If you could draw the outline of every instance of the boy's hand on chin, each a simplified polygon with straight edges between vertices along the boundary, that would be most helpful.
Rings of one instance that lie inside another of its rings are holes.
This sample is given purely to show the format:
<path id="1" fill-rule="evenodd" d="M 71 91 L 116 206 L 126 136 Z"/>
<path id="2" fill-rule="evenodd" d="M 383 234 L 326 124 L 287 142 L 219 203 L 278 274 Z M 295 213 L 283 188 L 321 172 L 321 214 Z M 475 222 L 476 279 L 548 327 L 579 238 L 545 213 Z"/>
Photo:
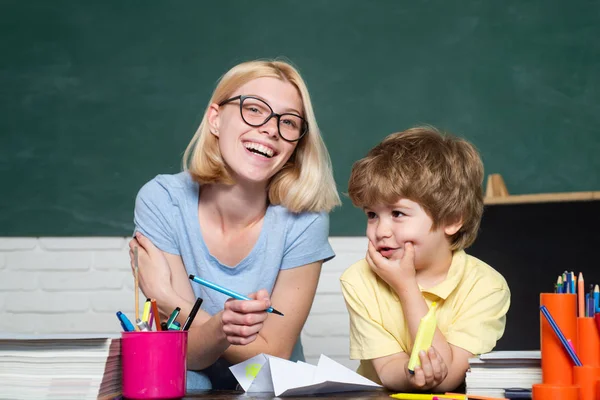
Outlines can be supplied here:
<path id="1" fill-rule="evenodd" d="M 414 279 L 416 275 L 414 260 L 414 245 L 410 242 L 405 242 L 402 257 L 399 259 L 388 259 L 384 257 L 378 252 L 373 244 L 369 240 L 366 259 L 372 270 L 388 284 L 393 287 L 397 287 L 407 280 Z"/>

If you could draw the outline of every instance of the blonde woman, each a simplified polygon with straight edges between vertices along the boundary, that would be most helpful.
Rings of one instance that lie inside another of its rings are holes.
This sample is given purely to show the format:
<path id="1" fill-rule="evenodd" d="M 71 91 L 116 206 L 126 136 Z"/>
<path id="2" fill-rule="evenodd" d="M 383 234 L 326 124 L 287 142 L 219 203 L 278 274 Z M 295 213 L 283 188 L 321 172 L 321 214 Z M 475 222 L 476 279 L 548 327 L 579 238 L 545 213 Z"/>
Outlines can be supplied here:
<path id="1" fill-rule="evenodd" d="M 200 125 L 184 154 L 184 171 L 175 175 L 159 175 L 142 187 L 137 196 L 135 210 L 136 237 L 130 242 L 130 249 L 139 245 L 140 285 L 145 296 L 156 299 L 164 319 L 176 307 L 182 308 L 177 320 L 183 324 L 197 296 L 203 298 L 202 308 L 189 331 L 188 369 L 188 389 L 232 389 L 237 384 L 227 367 L 263 352 L 292 360 L 303 360 L 299 336 L 312 304 L 323 262 L 332 258 L 334 254 L 328 242 L 328 212 L 340 202 L 332 175 L 330 159 L 319 132 L 306 85 L 296 69 L 288 63 L 277 61 L 253 61 L 236 65 L 221 78 L 213 94 Z M 189 281 L 189 273 L 248 296 L 251 300 L 232 300 L 220 293 Z M 265 312 L 271 305 L 283 313 L 283 317 Z"/>

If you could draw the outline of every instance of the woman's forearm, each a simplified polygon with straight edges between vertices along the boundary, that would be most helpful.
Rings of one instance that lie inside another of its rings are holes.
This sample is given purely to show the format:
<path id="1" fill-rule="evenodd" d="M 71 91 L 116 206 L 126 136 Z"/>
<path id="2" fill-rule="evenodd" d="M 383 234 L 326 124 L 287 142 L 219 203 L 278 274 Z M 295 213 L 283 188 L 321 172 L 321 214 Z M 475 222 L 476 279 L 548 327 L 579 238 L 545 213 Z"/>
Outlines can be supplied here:
<path id="1" fill-rule="evenodd" d="M 293 351 L 293 346 L 295 342 L 291 343 L 291 347 L 288 343 L 284 348 L 280 346 L 276 348 L 274 345 L 269 343 L 266 338 L 259 333 L 255 341 L 249 344 L 242 346 L 232 346 L 227 349 L 223 355 L 223 357 L 231 363 L 234 364 L 244 361 L 259 354 L 263 353 L 275 356 L 280 358 L 289 359 Z"/>
<path id="2" fill-rule="evenodd" d="M 189 314 L 193 305 L 193 304 L 177 295 L 178 294 L 171 292 L 173 293 L 162 293 L 159 297 L 155 299 L 159 310 L 161 322 L 166 322 L 176 308 L 179 307 L 180 311 L 176 319 L 175 320 L 177 321 L 183 326 L 185 320 Z M 197 318 L 201 316 L 198 314 Z"/>
<path id="3" fill-rule="evenodd" d="M 202 323 L 193 323 L 188 333 L 188 347 L 187 358 L 188 368 L 194 370 L 201 370 L 213 364 L 227 349 L 230 345 L 222 328 L 220 318 L 221 312 L 207 319 Z"/>

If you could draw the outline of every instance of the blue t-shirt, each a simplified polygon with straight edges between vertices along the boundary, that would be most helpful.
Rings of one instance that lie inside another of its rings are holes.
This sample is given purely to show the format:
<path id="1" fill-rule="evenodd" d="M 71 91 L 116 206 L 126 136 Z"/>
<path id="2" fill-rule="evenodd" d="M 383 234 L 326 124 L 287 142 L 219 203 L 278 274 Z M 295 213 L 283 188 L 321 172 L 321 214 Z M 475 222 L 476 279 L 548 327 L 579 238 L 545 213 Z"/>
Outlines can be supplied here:
<path id="1" fill-rule="evenodd" d="M 255 245 L 248 255 L 235 266 L 226 266 L 210 254 L 202 236 L 198 214 L 199 186 L 186 171 L 173 175 L 159 175 L 141 188 L 136 199 L 134 220 L 136 229 L 147 237 L 162 251 L 181 256 L 187 272 L 242 294 L 248 294 L 263 288 L 271 293 L 280 269 L 294 268 L 322 260 L 326 261 L 334 257 L 334 253 L 328 241 L 329 221 L 327 213 L 293 213 L 282 206 L 268 205 L 261 232 Z M 230 364 L 223 358 L 199 374 L 188 374 L 188 389 L 202 389 L 206 388 L 233 389 L 236 382 L 228 368 Z M 227 296 L 198 284 L 191 283 L 195 296 L 203 298 L 202 309 L 212 315 L 222 310 Z M 290 360 L 295 361 L 304 359 L 299 338 Z"/>

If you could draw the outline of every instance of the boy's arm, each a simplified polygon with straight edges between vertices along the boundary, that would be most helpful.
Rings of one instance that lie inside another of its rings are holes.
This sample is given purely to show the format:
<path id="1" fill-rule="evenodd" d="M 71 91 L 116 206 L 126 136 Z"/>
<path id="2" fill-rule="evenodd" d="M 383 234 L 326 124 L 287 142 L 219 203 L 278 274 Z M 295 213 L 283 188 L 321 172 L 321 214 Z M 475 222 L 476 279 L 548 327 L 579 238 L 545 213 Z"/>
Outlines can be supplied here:
<path id="1" fill-rule="evenodd" d="M 437 353 L 433 358 L 428 353 L 425 357 L 430 359 L 422 363 L 423 368 L 417 367 L 413 376 L 407 372 L 407 365 L 410 355 L 405 353 L 399 353 L 371 360 L 375 369 L 384 386 L 398 391 L 415 389 L 443 391 L 453 390 L 460 385 L 469 366 L 468 359 L 473 355 L 462 348 L 449 344 L 440 330 L 436 328 L 432 346 Z M 402 288 L 394 288 L 399 297 L 408 326 L 410 335 L 414 342 L 421 319 L 428 312 L 428 307 L 415 280 L 414 285 L 405 283 Z M 441 373 L 443 369 L 447 369 L 447 376 Z"/>
<path id="2" fill-rule="evenodd" d="M 456 388 L 462 381 L 469 366 L 468 359 L 473 356 L 471 353 L 459 347 L 449 344 L 445 337 L 440 330 L 436 328 L 432 345 L 440 355 L 448 370 L 448 374 L 442 382 L 436 386 L 436 390 L 451 390 Z M 415 280 L 414 282 L 406 282 L 399 288 L 393 287 L 399 297 L 409 329 L 410 335 L 414 342 L 417 333 L 421 318 L 425 316 L 429 309 Z"/>
<path id="3" fill-rule="evenodd" d="M 357 263 L 348 269 L 340 278 L 342 291 L 350 319 L 350 358 L 364 360 L 384 359 L 398 355 L 405 354 L 402 346 L 398 339 L 385 327 L 379 318 L 382 313 L 390 312 L 372 291 L 369 283 L 372 278 L 365 274 L 365 270 Z"/>
<path id="4" fill-rule="evenodd" d="M 482 280 L 477 283 L 487 289 L 476 294 L 469 301 L 469 306 L 457 316 L 451 330 L 446 333 L 447 337 L 436 328 L 432 345 L 448 369 L 448 374 L 442 381 L 428 387 L 438 391 L 451 390 L 457 387 L 462 381 L 469 366 L 468 359 L 474 355 L 491 351 L 503 333 L 506 319 L 506 314 L 510 305 L 510 292 L 504 280 L 495 279 L 491 280 Z M 383 279 L 387 282 L 398 295 L 409 330 L 410 335 L 413 340 L 416 336 L 421 318 L 427 313 L 428 308 L 414 277 L 409 271 L 414 271 L 414 251 L 411 245 L 406 246 L 406 256 L 398 263 L 394 263 L 384 258 L 369 244 L 369 251 L 367 259 L 372 269 Z M 398 374 L 394 383 L 401 382 L 404 377 Z M 433 369 L 435 369 L 435 362 L 431 362 Z M 386 363 L 378 362 L 380 367 Z"/>
<path id="5" fill-rule="evenodd" d="M 371 361 L 383 386 L 384 386 L 388 389 L 400 392 L 411 390 L 412 386 L 405 372 L 406 367 L 409 360 L 409 355 L 403 352 L 387 356 L 374 359 Z"/>
<path id="6" fill-rule="evenodd" d="M 433 359 L 431 364 L 425 363 L 423 372 L 427 377 L 427 382 L 422 383 L 420 377 L 407 375 L 405 372 L 406 366 L 399 361 L 410 356 L 408 355 L 393 355 L 377 359 L 373 364 L 380 378 L 386 387 L 402 389 L 428 389 L 435 388 L 439 390 L 454 389 L 461 383 L 468 368 L 468 359 L 471 354 L 455 346 L 450 345 L 440 330 L 436 328 L 432 345 L 439 355 L 441 359 Z M 411 243 L 405 243 L 405 252 L 400 262 L 385 259 L 370 242 L 367 260 L 376 273 L 390 285 L 399 298 L 413 344 L 417 333 L 421 318 L 425 316 L 429 309 L 417 284 L 414 263 L 414 249 Z M 445 367 L 449 373 L 440 381 L 434 377 L 436 371 Z M 421 375 L 416 372 L 421 368 L 417 367 L 414 375 Z M 440 362 L 446 365 L 440 367 Z"/>
<path id="7" fill-rule="evenodd" d="M 439 364 L 439 368 L 434 366 L 435 362 L 429 360 L 432 358 L 429 353 L 423 363 L 423 370 L 419 371 L 415 371 L 415 375 L 411 375 L 407 369 L 408 362 L 410 358 L 408 354 L 402 352 L 371 360 L 380 380 L 386 388 L 397 391 L 408 391 L 416 389 L 421 390 L 433 390 L 437 392 L 445 392 L 453 390 L 461 384 L 464 379 L 464 371 L 459 367 L 452 367 Z M 450 345 L 451 349 L 454 354 L 454 362 L 456 363 L 461 359 L 466 359 L 468 368 L 468 358 L 472 356 L 469 352 L 456 346 Z M 439 357 L 439 353 L 435 353 L 435 357 Z M 426 375 L 424 369 L 429 369 Z M 446 376 L 442 378 L 446 372 Z M 440 381 L 442 382 L 436 385 Z"/>

